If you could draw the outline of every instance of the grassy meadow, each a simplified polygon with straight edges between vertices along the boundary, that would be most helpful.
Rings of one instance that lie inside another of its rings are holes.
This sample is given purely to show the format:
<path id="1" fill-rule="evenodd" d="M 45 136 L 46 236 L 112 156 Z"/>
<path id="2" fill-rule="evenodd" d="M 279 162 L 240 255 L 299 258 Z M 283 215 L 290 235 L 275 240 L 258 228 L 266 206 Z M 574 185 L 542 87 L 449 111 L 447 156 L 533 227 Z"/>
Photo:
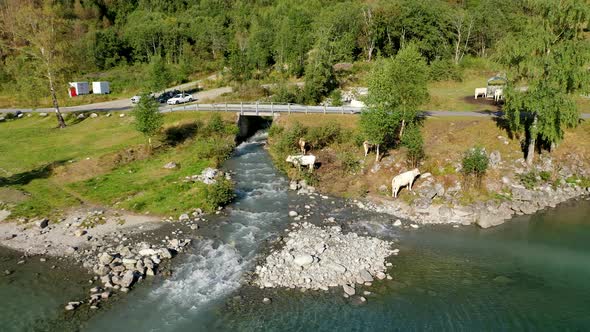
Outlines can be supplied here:
<path id="1" fill-rule="evenodd" d="M 192 208 L 215 209 L 214 190 L 223 188 L 206 188 L 202 185 L 183 182 L 184 177 L 197 174 L 207 167 L 217 167 L 231 152 L 234 146 L 235 128 L 231 114 L 222 114 L 223 128 L 211 129 L 208 125 L 212 117 L 212 113 L 180 113 L 166 114 L 164 127 L 151 154 L 145 149 L 145 138 L 133 129 L 133 116 L 120 117 L 116 112 L 111 118 L 102 114 L 97 118 L 87 118 L 77 124 L 74 117 L 68 119 L 69 126 L 64 129 L 56 129 L 56 120 L 51 115 L 45 118 L 35 115 L 19 120 L 0 123 L 0 200 L 11 205 L 12 216 L 29 216 L 61 213 L 68 209 L 82 204 L 111 206 L 130 210 L 164 215 L 181 213 Z M 171 161 L 178 164 L 177 168 L 169 170 L 163 169 L 163 165 Z"/>

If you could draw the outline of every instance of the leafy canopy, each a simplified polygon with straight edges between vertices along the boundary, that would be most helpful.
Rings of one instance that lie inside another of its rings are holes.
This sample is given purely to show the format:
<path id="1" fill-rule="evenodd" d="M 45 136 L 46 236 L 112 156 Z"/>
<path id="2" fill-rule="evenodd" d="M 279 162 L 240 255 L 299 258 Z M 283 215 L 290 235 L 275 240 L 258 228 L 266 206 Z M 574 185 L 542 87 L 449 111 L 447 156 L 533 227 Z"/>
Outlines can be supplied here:
<path id="1" fill-rule="evenodd" d="M 410 44 L 402 49 L 394 58 L 380 60 L 376 65 L 370 76 L 368 84 L 369 93 L 366 99 L 367 109 L 361 116 L 361 127 L 368 140 L 375 144 L 383 144 L 399 127 L 403 119 L 407 123 L 414 123 L 418 116 L 418 107 L 429 99 L 427 85 L 429 74 L 427 64 L 420 54 L 416 45 Z"/>
<path id="2" fill-rule="evenodd" d="M 134 109 L 133 114 L 135 117 L 135 128 L 149 139 L 157 134 L 161 128 L 163 123 L 163 116 L 158 109 L 158 102 L 153 98 L 147 94 L 143 94 L 138 104 Z"/>
<path id="3" fill-rule="evenodd" d="M 545 143 L 559 143 L 563 138 L 565 128 L 574 126 L 578 123 L 579 115 L 575 103 L 572 98 L 576 91 L 587 91 L 590 78 L 587 67 L 590 60 L 590 49 L 588 39 L 583 37 L 583 29 L 588 26 L 590 7 L 585 1 L 569 0 L 558 1 L 554 0 L 530 1 L 530 11 L 536 14 L 528 18 L 521 31 L 510 34 L 500 42 L 498 60 L 511 68 L 504 109 L 510 129 L 516 133 L 527 131 L 530 138 L 528 155 L 529 163 L 532 159 L 535 140 L 540 139 Z M 526 92 L 516 88 L 517 84 L 528 85 Z"/>

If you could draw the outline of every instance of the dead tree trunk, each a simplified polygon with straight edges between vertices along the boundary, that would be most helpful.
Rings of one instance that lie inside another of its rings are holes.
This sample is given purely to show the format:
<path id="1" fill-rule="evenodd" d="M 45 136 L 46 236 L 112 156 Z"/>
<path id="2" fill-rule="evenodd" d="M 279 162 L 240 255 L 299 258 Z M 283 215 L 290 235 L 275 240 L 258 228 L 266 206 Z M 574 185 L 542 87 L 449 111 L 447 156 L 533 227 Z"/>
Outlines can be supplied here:
<path id="1" fill-rule="evenodd" d="M 59 127 L 60 128 L 65 128 L 66 124 L 62 115 L 60 111 L 58 102 L 54 85 L 53 76 L 51 71 L 52 70 L 48 68 L 48 78 L 50 90 L 52 101 Z"/>

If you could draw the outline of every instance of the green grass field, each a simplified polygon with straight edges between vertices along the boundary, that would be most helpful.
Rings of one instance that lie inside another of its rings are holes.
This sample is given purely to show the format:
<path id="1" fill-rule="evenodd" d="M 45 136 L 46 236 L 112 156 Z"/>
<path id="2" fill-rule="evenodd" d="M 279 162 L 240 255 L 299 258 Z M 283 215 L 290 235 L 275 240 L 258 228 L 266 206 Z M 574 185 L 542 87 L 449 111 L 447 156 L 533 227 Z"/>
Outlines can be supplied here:
<path id="1" fill-rule="evenodd" d="M 146 212 L 165 215 L 183 212 L 191 208 L 199 207 L 209 210 L 214 209 L 208 195 L 212 189 L 181 181 L 186 176 L 198 174 L 206 167 L 216 166 L 233 150 L 235 129 L 230 115 L 224 114 L 225 128 L 222 132 L 212 132 L 206 127 L 212 113 L 175 113 L 165 115 L 165 128 L 152 155 L 147 154 L 144 143 L 146 139 L 134 130 L 132 117 L 128 115 L 122 118 L 115 114 L 109 118 L 103 115 L 76 123 L 71 119 L 67 128 L 57 130 L 55 117 L 42 118 L 36 115 L 19 120 L 0 123 L 0 200 L 9 203 L 14 216 L 29 216 L 55 214 L 84 203 L 119 207 L 139 212 Z M 171 161 L 176 162 L 180 167 L 167 171 L 161 167 Z"/>

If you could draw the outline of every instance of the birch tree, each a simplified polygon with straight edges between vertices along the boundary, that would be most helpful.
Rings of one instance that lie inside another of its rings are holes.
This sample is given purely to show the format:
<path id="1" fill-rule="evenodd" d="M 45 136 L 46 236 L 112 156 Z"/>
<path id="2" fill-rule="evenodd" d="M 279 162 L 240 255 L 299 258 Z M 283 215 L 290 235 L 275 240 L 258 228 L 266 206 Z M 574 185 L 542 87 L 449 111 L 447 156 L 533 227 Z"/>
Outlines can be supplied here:
<path id="1" fill-rule="evenodd" d="M 529 165 L 534 161 L 535 148 L 540 142 L 550 147 L 563 139 L 565 129 L 576 126 L 579 121 L 579 112 L 573 97 L 580 92 L 587 92 L 590 81 L 590 74 L 587 67 L 590 60 L 590 43 L 584 36 L 584 29 L 589 26 L 590 8 L 584 1 L 568 0 L 547 0 L 530 2 L 530 11 L 538 15 L 530 17 L 520 33 L 508 35 L 499 45 L 499 60 L 510 67 L 509 86 L 506 91 L 504 109 L 510 129 L 517 134 L 526 133 L 526 160 Z M 520 84 L 528 84 L 527 91 L 516 87 Z"/>
<path id="2" fill-rule="evenodd" d="M 66 54 L 68 47 L 67 40 L 68 22 L 56 13 L 53 1 L 47 0 L 39 2 L 31 0 L 5 0 L 0 6 L 0 25 L 1 31 L 6 37 L 7 46 L 16 52 L 26 56 L 37 64 L 39 69 L 39 74 L 43 76 L 47 83 L 58 123 L 60 128 L 66 127 L 58 102 L 56 88 L 59 77 L 68 65 Z"/>

